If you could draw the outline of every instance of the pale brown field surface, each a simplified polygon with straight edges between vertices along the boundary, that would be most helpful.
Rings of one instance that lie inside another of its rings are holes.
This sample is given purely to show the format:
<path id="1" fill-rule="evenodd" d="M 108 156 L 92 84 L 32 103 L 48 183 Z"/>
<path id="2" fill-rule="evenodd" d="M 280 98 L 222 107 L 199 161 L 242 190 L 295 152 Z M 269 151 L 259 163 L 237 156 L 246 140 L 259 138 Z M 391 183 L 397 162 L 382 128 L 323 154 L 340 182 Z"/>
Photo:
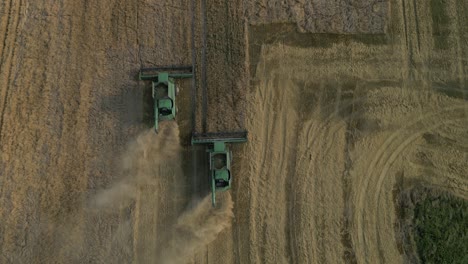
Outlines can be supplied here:
<path id="1" fill-rule="evenodd" d="M 290 0 L 286 1 L 276 0 L 260 0 L 256 1 L 246 1 L 246 10 L 249 22 L 256 25 L 261 24 L 290 22 L 295 23 L 301 32 L 324 33 L 384 33 L 386 29 L 389 6 L 389 0 L 339 0 L 335 1 L 323 0 Z"/>
<path id="2" fill-rule="evenodd" d="M 395 194 L 406 182 L 423 183 L 468 199 L 468 88 L 467 84 L 468 2 L 461 0 L 445 1 L 441 8 L 435 1 L 280 1 L 205 1 L 157 1 L 153 0 L 125 1 L 113 0 L 76 2 L 47 0 L 37 1 L 19 1 L 0 2 L 0 263 L 402 263 L 406 261 L 399 248 Z M 177 122 L 161 123 L 161 132 L 155 135 L 150 128 L 148 92 L 149 84 L 137 81 L 139 67 L 170 64 L 190 64 L 192 60 L 191 20 L 195 9 L 196 90 L 190 90 L 190 81 L 181 81 Z M 188 147 L 193 119 L 196 131 L 249 130 L 249 143 L 234 146 L 233 189 L 219 197 L 220 207 L 212 210 L 208 197 L 205 149 Z M 203 8 L 206 12 L 206 86 L 202 86 Z M 206 87 L 206 106 L 201 101 Z"/>

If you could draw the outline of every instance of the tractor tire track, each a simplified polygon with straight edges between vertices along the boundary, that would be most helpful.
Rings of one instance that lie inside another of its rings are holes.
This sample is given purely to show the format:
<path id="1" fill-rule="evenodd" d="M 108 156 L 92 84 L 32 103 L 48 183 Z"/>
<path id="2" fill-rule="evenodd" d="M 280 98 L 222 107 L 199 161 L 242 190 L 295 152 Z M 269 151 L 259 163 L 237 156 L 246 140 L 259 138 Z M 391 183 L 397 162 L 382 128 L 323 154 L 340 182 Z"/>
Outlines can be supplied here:
<path id="1" fill-rule="evenodd" d="M 379 253 L 379 261 L 384 262 L 386 259 L 382 251 L 388 248 L 388 241 L 383 242 L 379 236 L 379 230 L 384 230 L 380 226 L 381 222 L 377 219 L 381 208 L 379 205 L 381 189 L 389 166 L 393 163 L 398 155 L 422 134 L 426 131 L 430 131 L 444 124 L 439 123 L 439 119 L 434 119 L 435 116 L 439 116 L 447 111 L 446 116 L 452 116 L 449 111 L 457 110 L 462 110 L 466 108 L 465 106 L 458 106 L 444 109 L 436 113 L 430 113 L 423 117 L 417 116 L 405 125 L 392 134 L 372 156 L 376 158 L 370 162 L 363 185 L 358 194 L 356 209 L 358 218 L 357 222 L 358 232 L 358 238 L 357 242 L 359 256 L 372 256 L 367 252 L 373 250 L 370 244 L 364 237 L 369 236 L 368 227 L 364 226 L 369 223 L 366 216 L 372 216 L 374 225 L 376 238 L 371 240 L 377 243 L 376 247 Z M 371 191 L 375 195 L 370 199 L 376 202 L 373 209 L 377 212 L 366 213 L 365 204 L 365 199 Z M 370 187 L 370 183 L 373 179 L 374 175 L 378 175 L 375 193 Z M 402 132 L 410 130 L 411 126 L 419 129 L 410 136 Z M 427 129 L 420 129 L 426 126 L 426 122 L 436 122 Z M 364 249 L 365 252 L 359 251 Z"/>
<path id="2" fill-rule="evenodd" d="M 387 174 L 394 162 L 395 162 L 399 155 L 401 155 L 403 151 L 411 146 L 424 132 L 425 127 L 424 129 L 418 129 L 419 131 L 407 137 L 396 149 L 386 149 L 392 154 L 385 158 L 386 162 L 379 167 L 379 171 L 374 174 L 379 176 L 379 180 L 378 178 L 374 199 L 376 202 L 374 210 L 378 213 L 370 214 L 374 217 L 373 223 L 375 223 L 375 230 L 377 245 L 377 249 L 379 254 L 379 258 L 381 262 L 388 262 L 384 252 L 387 250 L 387 240 L 383 241 L 381 234 L 379 231 L 384 229 L 384 228 L 379 218 L 384 213 L 381 213 L 383 207 L 378 205 L 382 202 L 382 189 L 384 181 L 391 179 Z M 440 123 L 426 129 L 430 130 L 435 129 L 443 125 L 447 125 L 449 123 L 454 121 L 452 119 L 450 122 Z"/>
<path id="3" fill-rule="evenodd" d="M 416 35 L 417 49 L 419 53 L 421 50 L 421 38 L 419 22 L 418 12 L 417 7 L 416 0 L 413 0 L 413 7 L 415 26 L 415 33 Z"/>

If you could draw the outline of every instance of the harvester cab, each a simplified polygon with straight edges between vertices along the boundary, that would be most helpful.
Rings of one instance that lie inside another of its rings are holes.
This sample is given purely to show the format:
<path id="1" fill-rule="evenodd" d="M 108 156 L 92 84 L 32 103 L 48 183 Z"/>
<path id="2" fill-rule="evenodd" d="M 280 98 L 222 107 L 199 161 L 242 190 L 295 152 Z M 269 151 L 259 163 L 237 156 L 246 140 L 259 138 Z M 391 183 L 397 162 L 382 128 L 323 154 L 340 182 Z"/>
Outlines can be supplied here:
<path id="1" fill-rule="evenodd" d="M 169 66 L 167 67 L 146 68 L 140 69 L 139 78 L 141 80 L 150 80 L 152 83 L 152 94 L 154 105 L 154 117 L 155 119 L 154 128 L 157 133 L 158 129 L 158 122 L 166 120 L 175 120 L 177 111 L 176 102 L 176 96 L 178 92 L 178 89 L 175 84 L 175 79 L 180 78 L 193 78 L 193 66 Z"/>
<path id="2" fill-rule="evenodd" d="M 209 162 L 210 176 L 210 183 L 212 195 L 212 204 L 214 208 L 216 204 L 216 192 L 225 191 L 231 189 L 232 175 L 231 170 L 232 156 L 232 152 L 226 144 L 231 143 L 239 143 L 247 141 L 247 134 L 246 130 L 241 132 L 213 133 L 193 133 L 191 143 L 194 144 L 207 144 L 207 149 Z"/>

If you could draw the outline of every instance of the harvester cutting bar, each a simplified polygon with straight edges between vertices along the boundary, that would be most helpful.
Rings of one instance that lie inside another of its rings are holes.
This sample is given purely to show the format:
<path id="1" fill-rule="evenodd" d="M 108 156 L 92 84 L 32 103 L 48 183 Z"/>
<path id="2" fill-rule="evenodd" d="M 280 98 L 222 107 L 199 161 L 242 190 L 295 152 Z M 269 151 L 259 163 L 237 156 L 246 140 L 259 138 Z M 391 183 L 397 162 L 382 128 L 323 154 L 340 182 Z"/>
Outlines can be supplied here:
<path id="1" fill-rule="evenodd" d="M 217 142 L 233 143 L 240 142 L 246 142 L 247 140 L 247 131 L 239 131 L 237 132 L 229 132 L 207 133 L 193 133 L 192 136 L 192 144 L 205 144 Z"/>
<path id="2" fill-rule="evenodd" d="M 141 69 L 139 75 L 140 80 L 150 80 L 157 79 L 160 72 L 167 72 L 169 73 L 169 77 L 178 78 L 191 78 L 193 75 L 193 67 L 190 65 L 176 65 L 172 66 L 164 66 L 160 67 L 144 68 Z"/>

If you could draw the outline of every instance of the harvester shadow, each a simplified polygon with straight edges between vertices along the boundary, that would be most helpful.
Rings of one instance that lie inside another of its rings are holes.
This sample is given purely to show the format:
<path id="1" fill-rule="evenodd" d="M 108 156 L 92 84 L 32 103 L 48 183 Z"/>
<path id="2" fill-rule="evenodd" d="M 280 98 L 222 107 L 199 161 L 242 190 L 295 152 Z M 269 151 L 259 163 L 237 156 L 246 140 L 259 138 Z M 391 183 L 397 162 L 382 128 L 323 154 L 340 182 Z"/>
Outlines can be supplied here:
<path id="1" fill-rule="evenodd" d="M 182 165 L 182 169 L 186 178 L 188 185 L 186 192 L 187 196 L 192 198 L 189 200 L 198 200 L 209 195 L 210 191 L 209 161 L 205 146 L 188 146 L 183 148 L 182 158 L 183 162 Z"/>
<path id="2" fill-rule="evenodd" d="M 150 85 L 144 85 L 142 91 L 142 105 L 143 111 L 142 116 L 142 120 L 145 125 L 145 126 L 152 127 L 154 126 L 155 115 L 154 112 L 154 100 L 152 97 L 152 89 Z"/>
<path id="3" fill-rule="evenodd" d="M 99 99 L 98 106 L 100 113 L 107 114 L 113 118 L 117 119 L 115 123 L 119 125 L 116 129 L 120 129 L 122 131 L 127 131 L 131 128 L 139 128 L 136 130 L 145 129 L 151 129 L 154 125 L 154 117 L 153 102 L 151 86 L 141 82 L 136 86 L 123 85 L 115 90 L 116 92 L 111 95 L 104 96 Z"/>

